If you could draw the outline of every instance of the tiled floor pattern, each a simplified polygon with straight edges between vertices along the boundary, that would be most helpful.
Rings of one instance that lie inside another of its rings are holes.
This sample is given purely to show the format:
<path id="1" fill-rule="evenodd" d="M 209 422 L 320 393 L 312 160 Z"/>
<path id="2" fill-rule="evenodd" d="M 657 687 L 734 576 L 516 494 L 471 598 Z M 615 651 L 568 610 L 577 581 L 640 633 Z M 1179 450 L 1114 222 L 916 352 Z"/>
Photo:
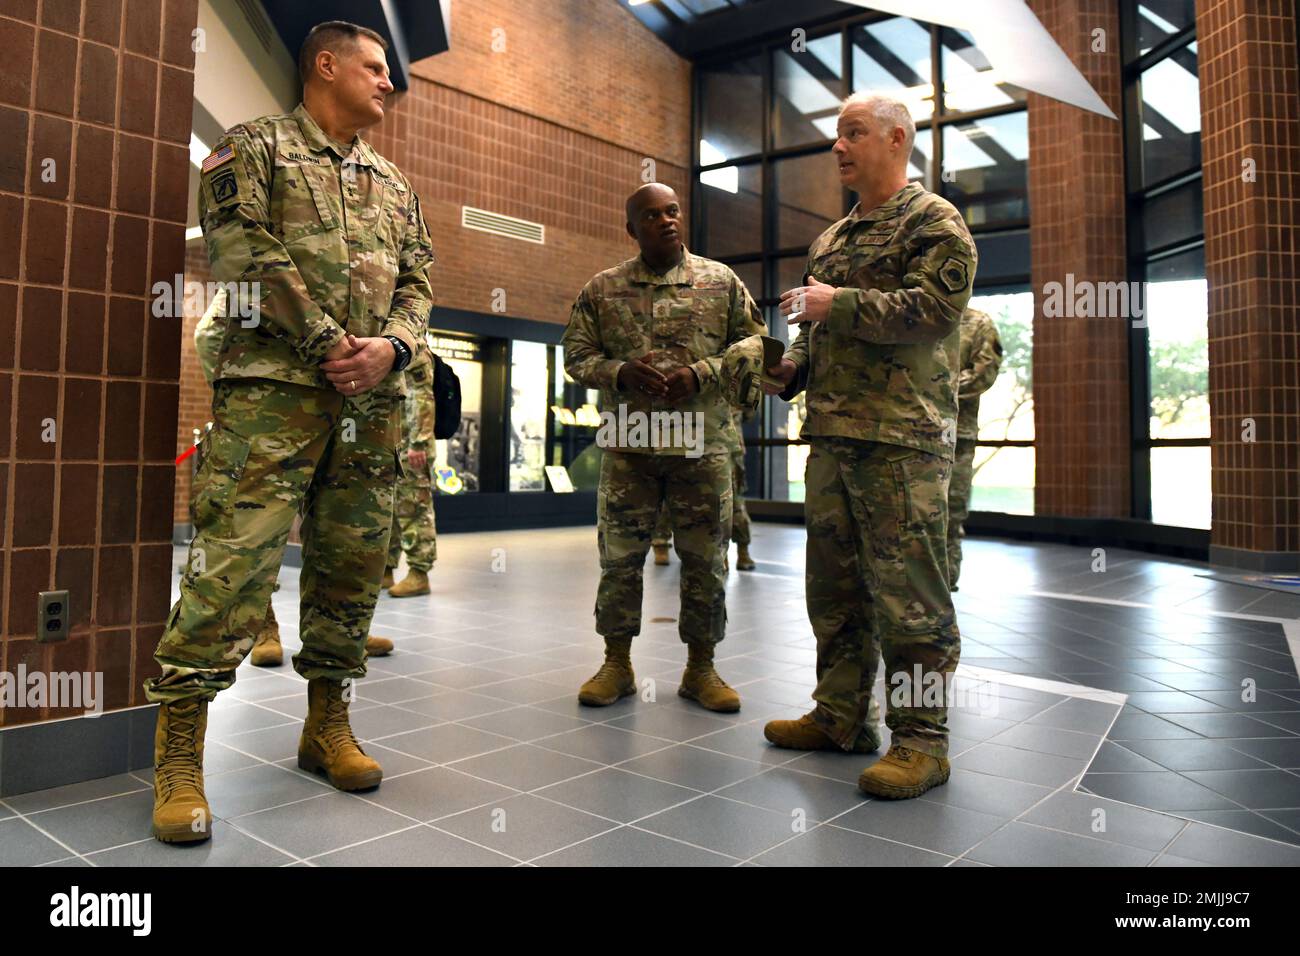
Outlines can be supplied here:
<path id="1" fill-rule="evenodd" d="M 294 754 L 305 706 L 305 684 L 291 670 L 241 669 L 238 683 L 211 707 L 206 763 L 208 795 L 217 819 L 213 841 L 196 847 L 165 847 L 148 836 L 152 791 L 147 771 L 0 800 L 0 863 L 38 865 L 820 865 L 1298 865 L 1300 820 L 1267 804 L 1300 778 L 1286 741 L 1297 739 L 1300 694 L 1284 682 L 1277 624 L 1213 616 L 1211 612 L 1294 618 L 1296 599 L 1194 577 L 1197 566 L 1112 551 L 1105 574 L 1093 573 L 1091 549 L 971 540 L 958 603 L 967 674 L 1009 673 L 996 696 L 978 695 L 952 713 L 953 778 L 918 801 L 868 801 L 854 785 L 869 756 L 778 751 L 762 740 L 762 722 L 806 710 L 815 654 L 802 601 L 802 528 L 758 524 L 754 546 L 760 570 L 729 576 L 729 635 L 719 652 L 719 668 L 745 697 L 739 715 L 711 715 L 675 695 L 685 653 L 675 632 L 678 565 L 646 568 L 645 628 L 633 654 L 646 694 L 597 711 L 576 704 L 576 689 L 600 659 L 590 624 L 597 567 L 592 528 L 444 536 L 431 597 L 382 601 L 373 630 L 396 639 L 395 655 L 373 661 L 353 711 L 355 728 L 387 771 L 383 786 L 368 794 L 342 794 L 295 768 Z M 296 646 L 297 573 L 286 567 L 276 602 L 287 647 Z M 1175 804 L 1202 790 L 1223 803 L 1163 812 L 1135 806 L 1164 787 Z M 1254 709 L 1230 704 L 1242 666 L 1258 681 Z M 1257 761 L 1260 766 L 1202 766 L 1226 754 Z M 1279 828 L 1268 839 L 1239 831 L 1262 829 L 1261 820 Z M 1064 682 L 1053 693 L 1021 675 Z M 1159 605 L 1160 612 L 1097 600 Z M 1141 793 L 1138 777 L 1161 782 Z"/>

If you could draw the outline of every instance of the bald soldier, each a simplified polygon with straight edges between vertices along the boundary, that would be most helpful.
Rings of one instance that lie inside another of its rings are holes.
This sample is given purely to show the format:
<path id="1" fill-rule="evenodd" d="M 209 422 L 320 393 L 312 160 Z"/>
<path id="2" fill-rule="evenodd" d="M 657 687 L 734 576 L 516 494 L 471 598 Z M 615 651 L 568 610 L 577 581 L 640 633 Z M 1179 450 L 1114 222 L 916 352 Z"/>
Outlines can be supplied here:
<path id="1" fill-rule="evenodd" d="M 841 185 L 859 194 L 856 206 L 812 243 L 803 286 L 783 293 L 780 310 L 803 328 L 771 375 L 784 382 L 787 401 L 806 387 L 807 418 L 800 434 L 811 443 L 806 479 L 806 602 L 818 649 L 815 709 L 801 719 L 769 722 L 765 736 L 778 747 L 875 751 L 880 743 L 871 693 L 883 653 L 892 744 L 887 754 L 861 774 L 858 787 L 868 794 L 889 798 L 912 798 L 948 780 L 946 707 L 920 691 L 937 677 L 946 683 L 957 666 L 960 638 L 946 578 L 947 493 L 955 439 L 959 321 L 970 294 L 977 258 L 969 231 L 954 206 L 906 178 L 916 130 L 905 105 L 888 97 L 856 94 L 841 106 L 833 150 Z"/>
<path id="2" fill-rule="evenodd" d="M 1003 350 L 996 326 L 989 315 L 973 308 L 966 308 L 960 326 L 960 349 L 958 387 L 959 410 L 956 437 L 956 448 L 949 489 L 949 520 L 947 540 L 947 554 L 950 591 L 957 591 L 962 559 L 962 541 L 965 521 L 968 516 L 973 475 L 973 460 L 978 436 L 980 396 L 995 383 L 1002 360 Z"/>
<path id="3" fill-rule="evenodd" d="M 659 506 L 665 502 L 682 564 L 679 636 L 688 648 L 688 662 L 678 693 L 713 711 L 738 711 L 741 697 L 716 674 L 713 650 L 726 633 L 724 553 L 731 525 L 731 463 L 725 430 L 731 407 L 722 382 L 722 354 L 729 345 L 765 331 L 757 308 L 743 284 L 728 267 L 688 252 L 682 243 L 683 215 L 676 193 L 655 182 L 638 189 L 626 202 L 627 232 L 639 243 L 640 255 L 593 277 L 579 294 L 563 337 L 566 372 L 581 385 L 601 390 L 602 426 L 596 438 L 603 451 L 598 489 L 598 545 L 601 569 L 595 612 L 597 630 L 605 640 L 605 662 L 578 693 L 581 704 L 605 706 L 637 691 L 629 650 L 641 626 L 643 570 Z"/>
<path id="4" fill-rule="evenodd" d="M 260 118 L 227 131 L 201 166 L 199 211 L 215 280 L 232 283 L 215 376 L 212 429 L 205 435 L 193 503 L 195 533 L 179 593 L 155 655 L 162 675 L 145 682 L 147 698 L 160 704 L 155 742 L 154 834 L 167 843 L 208 839 L 212 820 L 203 787 L 202 761 L 208 702 L 232 683 L 264 617 L 294 517 L 302 509 L 301 649 L 293 666 L 307 681 L 308 712 L 298 748 L 298 767 L 322 773 L 339 790 L 368 789 L 380 784 L 383 769 L 359 747 L 348 720 L 349 682 L 365 675 L 365 643 L 383 572 L 397 478 L 403 375 L 433 300 L 426 270 L 432 260 L 431 242 L 410 183 L 357 134 L 382 119 L 389 83 L 384 40 L 375 32 L 337 21 L 315 27 L 299 55 L 304 101 L 290 114 Z"/>

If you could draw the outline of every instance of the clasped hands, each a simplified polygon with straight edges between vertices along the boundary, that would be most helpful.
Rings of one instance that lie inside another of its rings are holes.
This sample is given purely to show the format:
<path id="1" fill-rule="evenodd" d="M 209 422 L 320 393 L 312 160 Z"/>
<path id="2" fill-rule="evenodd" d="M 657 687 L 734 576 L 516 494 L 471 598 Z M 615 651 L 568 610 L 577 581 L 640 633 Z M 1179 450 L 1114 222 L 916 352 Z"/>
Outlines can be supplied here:
<path id="1" fill-rule="evenodd" d="M 689 366 L 682 366 L 665 375 L 651 364 L 654 352 L 625 362 L 618 372 L 618 387 L 622 390 L 631 389 L 673 403 L 678 402 L 699 392 L 700 384 L 697 375 Z"/>
<path id="2" fill-rule="evenodd" d="M 391 342 L 381 337 L 357 337 L 349 333 L 332 348 L 320 366 L 327 378 L 336 389 L 346 396 L 354 396 L 373 388 L 391 372 L 396 358 L 396 350 Z"/>

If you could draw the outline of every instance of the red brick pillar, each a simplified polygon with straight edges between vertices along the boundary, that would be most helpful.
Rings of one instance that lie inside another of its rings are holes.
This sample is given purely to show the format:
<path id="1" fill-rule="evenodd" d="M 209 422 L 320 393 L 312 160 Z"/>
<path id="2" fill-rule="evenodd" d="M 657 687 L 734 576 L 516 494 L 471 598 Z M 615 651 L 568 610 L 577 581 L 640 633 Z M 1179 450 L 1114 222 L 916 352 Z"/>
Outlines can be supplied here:
<path id="1" fill-rule="evenodd" d="M 1288 0 L 1197 0 L 1196 13 L 1202 111 L 1203 180 L 1208 296 L 1213 516 L 1210 559 L 1215 563 L 1264 570 L 1300 569 L 1300 317 L 1300 206 L 1300 93 L 1297 74 L 1296 5 Z"/>
<path id="2" fill-rule="evenodd" d="M 1032 282 L 1035 299 L 1033 368 L 1036 446 L 1035 512 L 1039 514 L 1090 517 L 1127 516 L 1130 511 L 1130 447 L 1127 322 L 1118 318 L 1049 317 L 1044 315 L 1045 287 L 1052 282 L 1066 284 L 1071 273 L 1075 282 L 1121 282 L 1126 280 L 1124 167 L 1121 123 L 1032 93 L 1028 98 Z M 1111 109 L 1118 114 L 1121 108 L 1121 55 L 1117 6 L 1114 0 L 1030 0 L 1030 7 Z M 1093 52 L 1095 29 L 1105 30 L 1105 52 Z"/>

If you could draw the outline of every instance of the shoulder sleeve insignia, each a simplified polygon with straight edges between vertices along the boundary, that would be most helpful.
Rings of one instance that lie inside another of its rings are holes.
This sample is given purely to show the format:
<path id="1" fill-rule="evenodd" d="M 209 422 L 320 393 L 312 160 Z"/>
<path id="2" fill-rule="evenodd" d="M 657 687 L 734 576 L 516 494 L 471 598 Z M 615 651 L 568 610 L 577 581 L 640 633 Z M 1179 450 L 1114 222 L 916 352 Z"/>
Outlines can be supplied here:
<path id="1" fill-rule="evenodd" d="M 224 203 L 238 195 L 238 183 L 236 175 L 233 169 L 226 169 L 211 178 L 210 183 L 214 202 L 219 205 Z"/>
<path id="2" fill-rule="evenodd" d="M 215 151 L 203 161 L 201 168 L 201 172 L 205 174 L 235 158 L 235 150 L 233 144 L 227 144 Z"/>
<path id="3" fill-rule="evenodd" d="M 946 289 L 951 293 L 957 293 L 966 289 L 969 284 L 968 266 L 956 257 L 950 256 L 944 261 L 938 272 L 939 277 Z"/>

